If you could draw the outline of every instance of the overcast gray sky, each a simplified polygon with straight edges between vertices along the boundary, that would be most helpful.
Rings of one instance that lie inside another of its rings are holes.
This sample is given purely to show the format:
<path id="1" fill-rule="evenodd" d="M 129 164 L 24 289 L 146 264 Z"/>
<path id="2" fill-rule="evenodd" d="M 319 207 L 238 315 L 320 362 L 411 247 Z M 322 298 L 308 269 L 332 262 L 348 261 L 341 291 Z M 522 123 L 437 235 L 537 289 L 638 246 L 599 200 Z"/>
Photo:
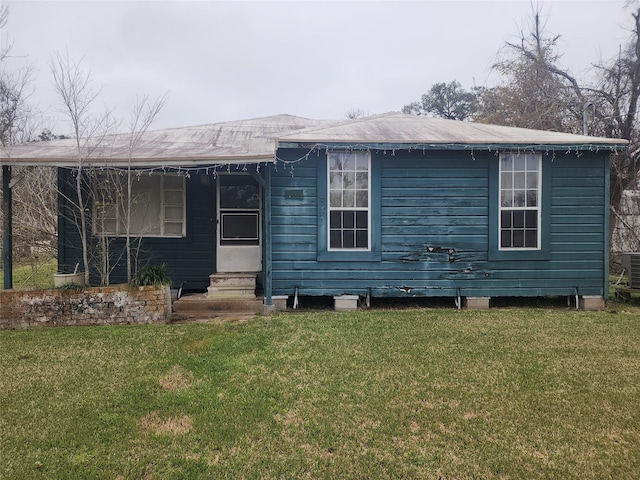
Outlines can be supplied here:
<path id="1" fill-rule="evenodd" d="M 319 2 L 232 1 L 100 1 L 5 1 L 10 10 L 8 22 L 1 35 L 1 41 L 13 40 L 13 57 L 8 64 L 8 69 L 31 63 L 36 73 L 31 101 L 55 123 L 52 128 L 59 134 L 70 130 L 59 118 L 60 107 L 51 85 L 50 60 L 54 52 L 68 53 L 73 60 L 82 60 L 82 68 L 91 74 L 94 87 L 102 89 L 96 107 L 113 109 L 116 116 L 126 121 L 137 96 L 168 94 L 167 103 L 152 128 L 178 127 L 286 113 L 313 118 L 343 118 L 350 109 L 360 109 L 370 114 L 394 111 L 417 99 L 435 83 L 458 80 L 467 90 L 474 85 L 494 85 L 499 79 L 490 68 L 505 40 L 516 40 L 533 8 L 530 0 L 491 1 L 406 1 Z M 548 32 L 562 35 L 558 43 L 564 55 L 561 63 L 581 78 L 592 62 L 615 55 L 621 43 L 630 37 L 631 13 L 622 0 L 576 1 L 540 1 Z"/>

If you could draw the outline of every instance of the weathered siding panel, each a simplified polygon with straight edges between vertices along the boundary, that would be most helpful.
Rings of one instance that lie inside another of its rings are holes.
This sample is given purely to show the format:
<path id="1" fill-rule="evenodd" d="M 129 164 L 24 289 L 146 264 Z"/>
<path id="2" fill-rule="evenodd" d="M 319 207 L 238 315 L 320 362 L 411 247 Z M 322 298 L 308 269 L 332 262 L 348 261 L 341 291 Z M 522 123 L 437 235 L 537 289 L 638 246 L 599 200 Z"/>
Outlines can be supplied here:
<path id="1" fill-rule="evenodd" d="M 75 178 L 71 176 L 69 170 L 59 168 L 58 173 L 58 271 L 61 273 L 73 273 L 77 265 L 82 266 L 82 252 L 79 232 L 74 221 L 75 216 L 71 206 L 78 201 L 74 186 L 75 182 Z"/>
<path id="2" fill-rule="evenodd" d="M 143 238 L 143 263 L 166 263 L 174 286 L 179 286 L 184 282 L 185 289 L 194 290 L 204 290 L 209 284 L 209 275 L 215 272 L 215 244 L 216 238 L 215 181 L 208 184 L 202 184 L 199 174 L 186 179 L 186 206 L 187 210 L 186 238 Z M 114 277 L 124 276 L 125 272 L 119 270 Z"/>
<path id="3" fill-rule="evenodd" d="M 526 254 L 521 256 L 490 254 L 489 236 L 490 216 L 497 214 L 497 205 L 490 205 L 490 165 L 499 158 L 491 152 L 397 152 L 393 155 L 372 152 L 372 160 L 380 162 L 380 210 L 380 214 L 381 261 L 352 261 L 347 253 L 342 261 L 318 261 L 318 190 L 326 186 L 316 184 L 318 161 L 324 169 L 325 154 L 313 155 L 295 165 L 293 172 L 281 168 L 273 175 L 273 256 L 274 294 L 292 294 L 296 288 L 303 295 L 371 294 L 380 296 L 506 296 L 572 295 L 576 290 L 583 295 L 603 295 L 605 235 L 605 182 L 606 154 L 560 155 L 543 155 L 543 169 L 549 169 L 542 195 L 552 195 L 548 210 L 543 213 L 543 235 L 547 235 L 549 248 L 540 258 L 528 259 Z M 304 190 L 303 198 L 284 198 L 284 192 L 294 184 Z M 298 159 L 304 153 L 293 151 L 278 155 L 282 158 Z"/>
<path id="4" fill-rule="evenodd" d="M 296 277 L 290 276 L 286 281 L 287 271 L 304 271 L 315 268 L 318 248 L 317 239 L 317 173 L 314 154 L 311 159 L 290 164 L 293 168 L 280 165 L 272 175 L 272 242 L 274 279 L 278 277 L 281 286 L 283 279 L 289 286 L 283 288 L 293 291 L 291 286 Z M 294 161 L 302 157 L 307 151 L 295 150 L 283 154 L 281 158 L 287 160 Z M 285 265 L 293 262 L 297 264 L 295 268 Z"/>
<path id="5" fill-rule="evenodd" d="M 543 196 L 551 195 L 551 200 L 545 203 L 542 222 L 545 249 L 541 252 L 506 253 L 497 251 L 490 239 L 498 208 L 495 199 L 495 175 L 498 158 L 493 152 L 445 151 L 383 153 L 372 151 L 380 198 L 372 214 L 378 228 L 380 250 L 375 258 L 343 253 L 327 259 L 319 249 L 319 212 L 326 210 L 319 202 L 326 185 L 317 183 L 326 164 L 326 153 L 305 155 L 309 150 L 281 150 L 277 156 L 291 164 L 279 163 L 271 174 L 273 294 L 292 294 L 297 288 L 302 295 L 372 294 L 376 296 L 518 296 L 561 295 L 605 295 L 606 249 L 606 153 L 543 155 Z M 215 272 L 215 182 L 204 183 L 198 174 L 187 180 L 187 236 L 180 239 L 144 238 L 142 245 L 142 262 L 167 263 L 175 287 L 186 281 L 187 289 L 204 290 L 208 284 L 208 275 Z M 81 256 L 78 234 L 72 222 L 65 220 L 60 245 L 61 265 L 69 272 Z M 113 282 L 124 281 L 124 268 L 118 268 L 111 277 Z M 113 247 L 123 246 L 123 240 L 118 238 Z"/>
<path id="6" fill-rule="evenodd" d="M 186 179 L 186 195 L 187 221 L 186 238 L 160 238 L 146 237 L 142 239 L 139 260 L 139 265 L 166 263 L 173 286 L 179 286 L 185 281 L 185 288 L 195 290 L 204 290 L 208 285 L 210 274 L 215 272 L 215 181 L 205 185 L 197 174 Z M 82 251 L 81 253 L 79 234 L 68 214 L 64 222 L 64 239 L 59 252 L 64 270 L 71 271 L 76 263 L 81 263 Z M 121 257 L 120 266 L 114 269 L 110 277 L 110 283 L 119 283 L 126 282 L 126 269 L 124 257 Z M 124 251 L 124 238 L 116 238 L 110 248 L 113 253 Z M 99 283 L 99 278 L 95 269 L 92 273 L 92 283 Z M 67 186 L 68 193 L 73 194 L 73 189 Z"/>
<path id="7" fill-rule="evenodd" d="M 317 261 L 317 205 L 309 205 L 315 215 L 304 215 L 308 235 L 287 236 L 287 217 L 297 216 L 295 207 L 288 209 L 280 199 L 274 198 L 274 203 L 283 207 L 280 215 L 273 218 L 274 248 L 274 294 L 292 293 L 296 287 L 303 294 L 367 293 L 370 289 L 380 295 L 403 295 L 420 288 L 429 294 L 454 294 L 458 265 L 450 260 L 450 255 L 439 250 L 453 244 L 459 247 L 458 257 L 472 254 L 477 258 L 487 256 L 474 254 L 486 248 L 488 204 L 487 195 L 486 161 L 473 160 L 469 154 L 442 153 L 440 160 L 433 158 L 433 152 L 427 156 L 432 163 L 427 164 L 421 153 L 386 155 L 380 152 L 371 156 L 381 163 L 380 231 L 382 247 L 382 260 L 373 262 Z M 305 174 L 305 199 L 317 201 L 316 161 L 325 162 L 325 155 L 311 155 L 307 161 L 295 166 L 294 177 Z M 450 161 L 459 162 L 451 169 Z M 283 182 L 288 178 L 280 176 Z"/>

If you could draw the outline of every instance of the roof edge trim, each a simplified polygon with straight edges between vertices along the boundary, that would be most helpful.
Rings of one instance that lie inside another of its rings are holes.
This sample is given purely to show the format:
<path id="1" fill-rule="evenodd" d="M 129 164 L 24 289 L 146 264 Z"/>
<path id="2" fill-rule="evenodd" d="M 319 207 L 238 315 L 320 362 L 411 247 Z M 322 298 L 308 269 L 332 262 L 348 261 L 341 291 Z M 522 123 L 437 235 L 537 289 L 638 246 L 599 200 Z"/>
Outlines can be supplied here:
<path id="1" fill-rule="evenodd" d="M 364 150 L 424 150 L 454 150 L 477 151 L 487 150 L 491 152 L 496 151 L 567 151 L 592 151 L 596 152 L 603 151 L 614 152 L 628 150 L 629 141 L 613 139 L 618 141 L 603 143 L 598 142 L 577 144 L 573 143 L 481 143 L 385 143 L 363 142 L 306 142 L 302 141 L 290 142 L 279 142 L 278 148 L 329 149 Z"/>
<path id="2" fill-rule="evenodd" d="M 121 159 L 91 158 L 82 162 L 83 168 L 147 168 L 182 168 L 209 167 L 228 165 L 241 165 L 265 163 L 275 163 L 275 158 L 273 154 L 258 156 L 228 156 L 204 158 L 168 158 L 134 159 L 130 161 Z M 15 166 L 43 166 L 69 168 L 78 168 L 78 159 L 44 158 L 4 158 L 0 160 L 0 165 Z"/>

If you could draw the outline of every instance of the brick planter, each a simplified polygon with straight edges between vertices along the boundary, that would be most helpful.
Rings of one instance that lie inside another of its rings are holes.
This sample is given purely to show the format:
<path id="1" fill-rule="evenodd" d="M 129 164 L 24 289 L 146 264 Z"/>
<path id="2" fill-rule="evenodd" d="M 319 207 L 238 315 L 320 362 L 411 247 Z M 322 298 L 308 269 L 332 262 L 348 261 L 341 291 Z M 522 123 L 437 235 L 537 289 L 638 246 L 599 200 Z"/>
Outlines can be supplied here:
<path id="1" fill-rule="evenodd" d="M 77 326 L 164 323 L 169 323 L 171 316 L 171 299 L 169 286 L 156 286 L 130 287 L 126 284 L 106 287 L 88 287 L 77 290 L 73 289 L 34 290 L 30 291 L 0 291 L 0 329 L 8 329 L 50 326 Z"/>

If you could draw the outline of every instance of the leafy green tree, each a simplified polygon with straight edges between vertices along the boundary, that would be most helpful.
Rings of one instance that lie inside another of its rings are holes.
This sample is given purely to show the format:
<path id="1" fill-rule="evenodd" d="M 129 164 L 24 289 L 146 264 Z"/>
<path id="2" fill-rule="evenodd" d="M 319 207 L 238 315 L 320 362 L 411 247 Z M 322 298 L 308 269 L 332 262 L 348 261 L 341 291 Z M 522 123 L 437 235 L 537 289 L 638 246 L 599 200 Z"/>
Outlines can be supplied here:
<path id="1" fill-rule="evenodd" d="M 64 135 L 56 135 L 49 129 L 44 128 L 41 132 L 37 137 L 37 141 L 49 141 L 61 139 L 65 139 L 68 138 Z"/>
<path id="2" fill-rule="evenodd" d="M 404 106 L 402 110 L 405 113 L 420 115 L 431 115 L 447 119 L 458 120 L 467 120 L 471 118 L 476 110 L 477 100 L 475 93 L 467 91 L 462 88 L 460 83 L 455 80 L 449 83 L 437 83 L 432 86 L 428 93 L 422 95 L 421 100 Z"/>

